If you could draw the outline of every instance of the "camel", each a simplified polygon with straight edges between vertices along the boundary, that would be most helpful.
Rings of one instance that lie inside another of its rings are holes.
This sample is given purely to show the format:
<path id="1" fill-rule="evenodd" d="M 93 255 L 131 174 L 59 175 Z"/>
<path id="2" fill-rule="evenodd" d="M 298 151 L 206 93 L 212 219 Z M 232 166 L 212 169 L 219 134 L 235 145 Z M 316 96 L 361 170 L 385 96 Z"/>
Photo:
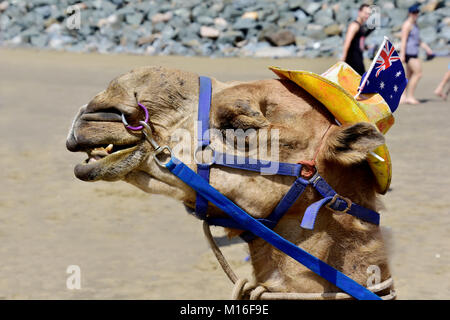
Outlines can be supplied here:
<path id="1" fill-rule="evenodd" d="M 199 90 L 199 75 L 189 72 L 154 66 L 137 68 L 111 81 L 108 87 L 80 109 L 74 120 L 66 142 L 67 150 L 74 152 L 87 152 L 88 159 L 74 167 L 75 176 L 84 181 L 125 181 L 150 194 L 162 194 L 179 200 L 188 208 L 195 209 L 196 192 L 168 171 L 157 164 L 152 156 L 153 148 L 141 132 L 128 130 L 122 122 L 122 113 L 130 124 L 137 124 L 145 117 L 138 102 L 147 108 L 153 138 L 157 143 L 174 147 L 176 143 L 195 151 L 196 139 L 173 139 L 174 132 L 183 130 L 196 138 L 196 125 Z M 210 116 L 210 126 L 220 132 L 230 129 L 278 131 L 279 137 L 279 161 L 290 163 L 311 159 L 317 151 L 316 166 L 319 173 L 337 193 L 364 207 L 377 211 L 382 205 L 377 195 L 375 178 L 366 161 L 367 154 L 384 143 L 384 136 L 371 123 L 365 122 L 339 126 L 329 111 L 317 100 L 301 87 L 286 79 L 269 79 L 246 82 L 222 82 L 212 78 L 212 96 Z M 301 228 L 300 222 L 308 205 L 319 200 L 321 196 L 309 185 L 302 194 L 274 228 L 276 233 L 365 286 L 371 274 L 367 271 L 372 266 L 379 268 L 381 282 L 391 278 L 386 248 L 379 226 L 366 222 L 347 214 L 336 214 L 324 207 L 320 209 L 313 231 Z M 264 175 L 232 168 L 211 166 L 210 184 L 254 218 L 266 218 L 294 183 L 295 177 L 276 175 Z M 261 239 L 257 238 L 248 243 L 255 284 L 262 285 L 268 292 L 316 293 L 339 292 L 338 288 Z M 193 152 L 180 154 L 179 159 L 196 171 Z M 215 206 L 210 204 L 207 213 L 210 218 L 227 216 Z M 223 137 L 213 135 L 211 144 L 224 147 L 227 142 Z M 227 228 L 230 237 L 239 235 L 241 231 Z"/>

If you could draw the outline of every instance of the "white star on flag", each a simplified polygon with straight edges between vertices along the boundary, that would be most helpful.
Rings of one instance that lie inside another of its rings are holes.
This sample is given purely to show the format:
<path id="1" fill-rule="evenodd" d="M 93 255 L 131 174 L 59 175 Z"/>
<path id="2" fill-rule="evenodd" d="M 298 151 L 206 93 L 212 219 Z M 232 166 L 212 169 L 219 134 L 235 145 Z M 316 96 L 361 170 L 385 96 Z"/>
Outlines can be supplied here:
<path id="1" fill-rule="evenodd" d="M 397 92 L 398 90 L 397 84 L 396 86 L 395 84 L 393 88 L 394 92 Z"/>
<path id="2" fill-rule="evenodd" d="M 380 89 L 383 89 L 385 85 L 383 81 L 381 82 L 380 83 Z"/>
<path id="3" fill-rule="evenodd" d="M 400 71 L 398 71 L 395 76 L 397 78 L 403 73 Z"/>

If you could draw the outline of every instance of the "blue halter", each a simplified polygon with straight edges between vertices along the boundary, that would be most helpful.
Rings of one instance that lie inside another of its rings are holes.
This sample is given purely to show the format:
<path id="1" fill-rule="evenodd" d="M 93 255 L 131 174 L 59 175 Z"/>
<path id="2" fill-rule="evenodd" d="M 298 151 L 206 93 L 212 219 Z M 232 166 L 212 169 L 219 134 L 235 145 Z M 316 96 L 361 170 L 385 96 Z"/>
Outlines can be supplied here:
<path id="1" fill-rule="evenodd" d="M 255 219 L 219 192 L 209 184 L 210 169 L 211 165 L 215 165 L 259 172 L 269 171 L 275 162 L 264 161 L 264 163 L 258 160 L 220 153 L 213 150 L 213 159 L 211 163 L 205 164 L 198 164 L 196 173 L 179 160 L 173 156 L 164 166 L 181 180 L 197 192 L 195 215 L 200 219 L 205 220 L 211 225 L 238 229 L 246 231 L 240 236 L 248 242 L 258 237 L 263 239 L 278 249 L 291 257 L 309 269 L 357 299 L 372 300 L 381 300 L 378 296 L 339 271 L 280 236 L 272 230 L 281 218 L 296 201 L 309 184 L 316 189 L 323 198 L 309 206 L 306 210 L 300 226 L 307 229 L 313 229 L 318 212 L 325 205 L 335 212 L 346 213 L 368 222 L 379 225 L 379 213 L 363 207 L 337 194 L 317 172 L 311 178 L 306 179 L 301 176 L 302 164 L 277 163 L 277 171 L 272 173 L 280 175 L 292 176 L 297 178 L 289 190 L 269 216 L 263 219 Z M 198 113 L 198 119 L 200 123 L 198 135 L 198 148 L 204 149 L 211 143 L 208 134 L 212 87 L 210 78 L 201 76 L 200 83 Z M 207 217 L 208 202 L 212 203 L 227 214 L 230 218 L 215 218 Z M 233 159 L 233 161 L 225 161 L 225 159 Z"/>

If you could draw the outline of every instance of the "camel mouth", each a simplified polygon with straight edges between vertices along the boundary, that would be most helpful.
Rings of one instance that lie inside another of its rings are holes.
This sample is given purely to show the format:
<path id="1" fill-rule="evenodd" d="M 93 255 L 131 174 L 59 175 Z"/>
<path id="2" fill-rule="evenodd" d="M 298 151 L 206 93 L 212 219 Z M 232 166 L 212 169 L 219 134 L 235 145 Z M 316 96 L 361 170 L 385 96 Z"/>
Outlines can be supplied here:
<path id="1" fill-rule="evenodd" d="M 104 160 L 113 155 L 119 155 L 122 153 L 127 153 L 138 146 L 134 144 L 120 145 L 116 145 L 112 144 L 97 146 L 83 150 L 89 156 L 82 164 L 90 164 L 95 162 Z"/>
<path id="2" fill-rule="evenodd" d="M 83 162 L 76 165 L 74 169 L 74 173 L 77 178 L 83 181 L 95 181 L 99 180 L 114 181 L 120 180 L 127 174 L 141 164 L 147 154 L 146 149 L 143 143 L 136 144 L 118 145 L 113 144 L 93 146 L 93 147 L 83 150 L 89 156 Z"/>

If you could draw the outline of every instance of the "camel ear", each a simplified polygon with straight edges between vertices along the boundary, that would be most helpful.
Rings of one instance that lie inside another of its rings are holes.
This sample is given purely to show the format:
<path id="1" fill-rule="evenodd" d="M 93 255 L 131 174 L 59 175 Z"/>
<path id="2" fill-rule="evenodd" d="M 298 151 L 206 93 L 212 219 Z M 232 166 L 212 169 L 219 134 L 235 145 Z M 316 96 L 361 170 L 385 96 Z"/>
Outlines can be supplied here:
<path id="1" fill-rule="evenodd" d="M 372 151 L 379 146 L 385 144 L 385 137 L 378 131 L 374 125 L 366 122 L 361 122 L 350 126 L 340 128 L 330 134 L 326 142 L 325 154 L 324 157 L 328 160 L 334 160 L 343 164 L 348 165 L 361 162 L 365 160 L 368 152 Z"/>

